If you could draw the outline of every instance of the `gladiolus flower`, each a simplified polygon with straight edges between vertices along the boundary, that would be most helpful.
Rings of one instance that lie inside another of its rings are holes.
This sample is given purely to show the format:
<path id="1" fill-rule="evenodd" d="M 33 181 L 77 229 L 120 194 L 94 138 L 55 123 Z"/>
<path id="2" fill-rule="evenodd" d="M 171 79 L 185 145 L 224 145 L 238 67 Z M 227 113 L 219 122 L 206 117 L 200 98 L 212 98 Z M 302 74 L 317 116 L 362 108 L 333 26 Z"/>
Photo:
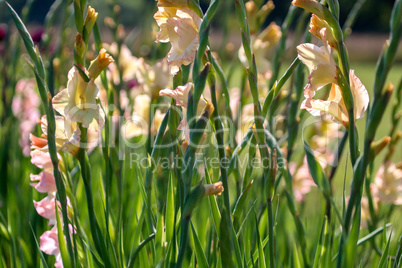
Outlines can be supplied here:
<path id="1" fill-rule="evenodd" d="M 83 127 L 88 128 L 92 121 L 96 120 L 101 128 L 103 127 L 104 121 L 103 115 L 96 101 L 99 90 L 96 86 L 93 78 L 88 82 L 84 81 L 76 67 L 74 67 L 69 71 L 67 88 L 58 93 L 53 99 L 53 108 L 72 122 L 81 122 Z"/>
<path id="2" fill-rule="evenodd" d="M 49 194 L 48 196 L 41 200 L 37 202 L 33 201 L 38 214 L 43 217 L 49 220 L 49 225 L 54 225 L 56 222 L 56 215 L 55 211 L 56 203 L 55 197 L 53 194 Z"/>
<path id="3" fill-rule="evenodd" d="M 31 163 L 38 167 L 39 168 L 43 169 L 46 171 L 53 171 L 53 166 L 49 152 L 45 152 L 38 150 L 33 150 L 31 153 Z M 60 156 L 58 155 L 57 155 L 59 159 L 60 161 Z"/>
<path id="4" fill-rule="evenodd" d="M 326 40 L 326 28 L 322 28 L 320 32 L 321 38 L 325 46 L 319 47 L 313 44 L 307 43 L 297 46 L 298 58 L 308 67 L 310 74 L 309 78 L 309 82 L 305 89 L 305 96 L 310 98 L 314 97 L 316 91 L 328 84 L 333 83 L 337 83 L 336 64 L 331 54 L 331 49 Z"/>
<path id="5" fill-rule="evenodd" d="M 169 66 L 165 60 L 161 60 L 152 66 L 150 66 L 145 62 L 143 58 L 139 58 L 137 62 L 137 66 L 136 75 L 139 85 L 143 87 L 144 91 L 148 93 L 153 99 L 159 97 L 159 91 L 169 85 L 171 81 L 171 77 L 169 71 Z"/>
<path id="6" fill-rule="evenodd" d="M 183 107 L 187 107 L 188 99 L 188 95 L 194 86 L 194 84 L 192 83 L 188 83 L 183 86 L 179 86 L 174 90 L 168 89 L 164 89 L 159 92 L 159 95 L 162 96 L 166 96 L 174 98 L 176 101 L 176 105 L 179 106 Z"/>
<path id="7" fill-rule="evenodd" d="M 29 184 L 34 187 L 38 192 L 45 193 L 49 193 L 56 192 L 56 190 L 57 190 L 54 176 L 50 173 L 45 171 L 42 171 L 39 175 L 35 175 L 31 174 L 30 177 L 31 177 L 31 181 L 34 181 L 34 183 Z"/>
<path id="8" fill-rule="evenodd" d="M 170 71 L 172 75 L 176 74 L 178 72 L 181 65 L 189 65 L 194 60 L 196 51 L 199 43 L 199 30 L 202 20 L 193 10 L 186 8 L 158 7 L 158 12 L 153 16 L 161 30 L 157 34 L 157 42 L 165 43 L 170 42 L 172 46 L 171 50 L 169 51 L 167 59 L 170 66 Z"/>
<path id="9" fill-rule="evenodd" d="M 297 169 L 297 165 L 294 163 L 290 163 L 289 166 L 290 173 L 293 174 L 292 180 L 293 190 L 294 195 L 297 202 L 300 202 L 304 200 L 307 193 L 311 192 L 311 187 L 315 186 L 315 184 L 311 175 L 308 167 L 306 163 L 305 163 Z"/>
<path id="10" fill-rule="evenodd" d="M 183 86 L 179 86 L 174 90 L 168 89 L 164 89 L 159 92 L 159 96 L 166 96 L 174 98 L 176 101 L 176 106 L 179 106 L 183 108 L 183 118 L 180 123 L 177 129 L 184 131 L 185 140 L 189 145 L 190 141 L 190 131 L 187 120 L 186 116 L 187 112 L 186 111 L 188 103 L 188 95 L 194 86 L 192 83 L 188 83 Z M 213 111 L 213 107 L 211 103 L 206 101 L 202 96 L 198 104 L 197 111 L 197 115 L 200 116 L 202 111 L 208 108 L 211 115 Z"/>
<path id="11" fill-rule="evenodd" d="M 329 114 L 332 118 L 332 120 L 336 121 L 345 125 L 349 122 L 348 112 L 344 101 L 340 87 L 336 84 L 332 84 L 332 87 L 328 98 L 326 101 L 320 100 L 315 100 L 309 97 L 306 98 L 301 105 L 301 109 L 305 109 L 309 112 L 314 116 L 320 116 L 325 114 Z M 350 87 L 352 94 L 354 103 L 355 119 L 356 120 L 364 116 L 364 113 L 368 106 L 369 101 L 369 97 L 368 93 L 366 89 L 357 76 L 355 75 L 353 70 L 350 70 L 349 76 L 350 78 Z"/>
<path id="12" fill-rule="evenodd" d="M 38 94 L 36 90 L 36 84 L 34 79 L 22 79 L 17 82 L 15 92 L 16 90 L 16 94 L 13 99 L 12 104 L 12 110 L 14 114 L 21 122 L 19 126 L 19 130 L 21 134 L 21 136 L 19 140 L 19 144 L 22 148 L 25 156 L 29 156 L 30 149 L 29 138 L 30 134 L 36 126 L 37 121 L 40 117 L 40 110 L 39 112 L 40 100 Z"/>
<path id="13" fill-rule="evenodd" d="M 402 205 L 402 167 L 396 165 L 389 160 L 381 166 L 376 175 L 374 181 L 371 185 L 371 190 L 374 198 L 378 201 L 398 205 Z"/>
<path id="14" fill-rule="evenodd" d="M 221 195 L 221 194 L 224 190 L 223 186 L 221 181 L 211 184 L 204 184 L 205 192 L 204 196 L 215 195 Z"/>
<path id="15" fill-rule="evenodd" d="M 54 256 L 60 255 L 59 243 L 58 238 L 57 232 L 57 228 L 56 226 L 51 229 L 51 230 L 44 232 L 42 236 L 40 238 L 40 250 L 49 255 L 56 255 Z"/>

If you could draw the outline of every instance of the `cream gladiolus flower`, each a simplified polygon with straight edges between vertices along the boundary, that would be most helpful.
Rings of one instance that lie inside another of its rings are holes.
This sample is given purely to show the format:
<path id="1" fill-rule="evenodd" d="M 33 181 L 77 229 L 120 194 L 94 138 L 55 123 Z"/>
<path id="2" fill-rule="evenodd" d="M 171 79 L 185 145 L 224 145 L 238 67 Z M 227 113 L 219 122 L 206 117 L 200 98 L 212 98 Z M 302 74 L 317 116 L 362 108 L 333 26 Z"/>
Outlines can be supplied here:
<path id="1" fill-rule="evenodd" d="M 104 124 L 104 116 L 100 109 L 99 105 L 97 104 L 97 100 L 99 91 L 94 82 L 93 78 L 88 82 L 84 81 L 76 67 L 74 67 L 69 71 L 67 88 L 63 90 L 53 97 L 53 108 L 72 122 L 81 122 L 83 127 L 88 128 L 92 121 L 96 120 L 101 128 Z"/>
<path id="2" fill-rule="evenodd" d="M 153 16 L 161 30 L 157 33 L 157 38 L 156 42 L 160 42 L 165 43 L 170 42 L 172 46 L 167 58 L 170 66 L 170 73 L 173 75 L 177 73 L 181 65 L 189 65 L 194 60 L 196 51 L 199 43 L 199 31 L 202 20 L 193 10 L 186 8 L 158 7 L 158 12 Z"/>
<path id="3" fill-rule="evenodd" d="M 138 83 L 142 86 L 144 91 L 150 95 L 152 99 L 159 97 L 159 91 L 167 86 L 171 83 L 171 76 L 169 70 L 169 66 L 165 60 L 161 60 L 157 62 L 151 66 L 147 64 L 143 58 L 139 58 L 137 61 L 137 65 L 136 76 Z"/>
<path id="4" fill-rule="evenodd" d="M 321 40 L 323 40 L 324 46 L 320 47 L 313 44 L 307 43 L 297 46 L 298 58 L 308 67 L 310 74 L 309 78 L 309 82 L 305 88 L 305 96 L 310 98 L 314 97 L 316 91 L 328 84 L 333 83 L 337 84 L 337 79 L 336 70 L 337 66 L 331 54 L 331 48 L 328 43 L 326 39 L 326 28 L 320 29 Z"/>
<path id="5" fill-rule="evenodd" d="M 326 101 L 320 100 L 315 100 L 309 97 L 306 98 L 301 105 L 301 109 L 305 109 L 309 112 L 314 116 L 320 116 L 325 114 L 329 114 L 332 118 L 334 120 L 345 125 L 349 122 L 348 112 L 342 96 L 341 88 L 336 84 L 332 84 L 332 87 L 328 98 Z M 368 106 L 369 100 L 369 96 L 367 90 L 361 82 L 359 78 L 354 74 L 354 70 L 350 70 L 349 76 L 350 80 L 350 88 L 352 93 L 354 104 L 355 120 L 363 117 L 364 113 Z"/>

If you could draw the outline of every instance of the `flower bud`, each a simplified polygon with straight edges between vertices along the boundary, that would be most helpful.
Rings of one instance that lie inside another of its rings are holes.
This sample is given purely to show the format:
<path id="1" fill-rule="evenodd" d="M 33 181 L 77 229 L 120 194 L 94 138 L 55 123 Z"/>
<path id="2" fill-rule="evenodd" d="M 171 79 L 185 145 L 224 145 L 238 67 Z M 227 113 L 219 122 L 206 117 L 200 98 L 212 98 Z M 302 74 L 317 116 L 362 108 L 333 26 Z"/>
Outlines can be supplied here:
<path id="1" fill-rule="evenodd" d="M 159 0 L 157 4 L 158 7 L 188 7 L 188 0 Z"/>
<path id="2" fill-rule="evenodd" d="M 95 9 L 90 6 L 88 6 L 88 10 L 87 15 L 85 19 L 84 26 L 89 33 L 92 29 L 94 24 L 95 24 L 98 14 L 95 10 Z"/>
<path id="3" fill-rule="evenodd" d="M 81 63 L 85 53 L 86 49 L 86 48 L 82 35 L 79 33 L 77 33 L 76 38 L 75 47 L 75 51 L 74 56 L 75 60 L 77 63 Z"/>
<path id="4" fill-rule="evenodd" d="M 100 74 L 110 63 L 114 62 L 113 58 L 107 53 L 106 54 L 106 50 L 102 48 L 99 53 L 98 57 L 96 59 L 92 61 L 88 70 L 89 76 L 94 79 L 96 79 Z"/>
<path id="5" fill-rule="evenodd" d="M 257 14 L 258 20 L 261 23 L 263 23 L 267 17 L 272 11 L 275 7 L 274 3 L 270 0 L 266 3 L 266 4 L 262 6 L 260 10 L 259 10 Z"/>
<path id="6" fill-rule="evenodd" d="M 322 39 L 325 38 L 328 43 L 331 47 L 336 48 L 337 43 L 332 33 L 331 28 L 328 23 L 324 20 L 320 19 L 317 15 L 313 14 L 312 15 L 310 21 L 310 28 L 309 32 L 313 35 L 320 39 L 324 44 L 325 42 L 326 41 Z M 325 36 L 322 36 L 321 32 L 320 31 L 324 28 L 328 29 L 325 32 Z"/>
<path id="7" fill-rule="evenodd" d="M 391 137 L 387 136 L 383 137 L 383 138 L 376 142 L 372 142 L 371 146 L 371 150 L 373 155 L 374 156 L 378 155 L 391 141 Z"/>
<path id="8" fill-rule="evenodd" d="M 204 184 L 205 192 L 204 196 L 215 195 L 221 195 L 221 194 L 224 190 L 224 189 L 222 185 L 222 181 L 220 181 L 213 184 Z"/>
<path id="9" fill-rule="evenodd" d="M 258 31 L 258 27 L 259 28 L 257 15 L 258 11 L 256 4 L 255 5 L 254 1 L 250 1 L 246 3 L 245 2 L 246 15 L 250 31 L 251 35 L 252 34 Z"/>
<path id="10" fill-rule="evenodd" d="M 324 6 L 318 2 L 314 0 L 293 0 L 292 3 L 295 6 L 305 9 L 305 10 L 317 15 L 318 17 L 323 18 L 324 18 Z"/>

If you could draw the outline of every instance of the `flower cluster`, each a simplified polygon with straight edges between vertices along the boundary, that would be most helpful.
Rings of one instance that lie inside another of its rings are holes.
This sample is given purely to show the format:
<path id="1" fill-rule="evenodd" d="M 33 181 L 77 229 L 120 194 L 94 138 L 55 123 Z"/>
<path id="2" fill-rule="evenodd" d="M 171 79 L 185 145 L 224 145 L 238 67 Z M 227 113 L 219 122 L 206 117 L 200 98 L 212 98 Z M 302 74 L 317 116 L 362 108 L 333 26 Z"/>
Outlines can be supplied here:
<path id="1" fill-rule="evenodd" d="M 43 233 L 40 238 L 40 250 L 49 255 L 54 255 L 56 259 L 55 268 L 63 267 L 59 245 L 56 212 L 56 208 L 60 212 L 59 203 L 56 199 L 56 192 L 57 192 L 55 179 L 53 175 L 53 166 L 49 153 L 35 149 L 31 153 L 31 162 L 43 171 L 37 175 L 31 174 L 30 177 L 32 182 L 31 184 L 38 192 L 47 194 L 46 197 L 39 201 L 33 201 L 36 210 L 39 215 L 49 220 L 49 225 L 53 226 L 52 229 Z M 74 227 L 70 225 L 70 233 Z M 59 214 L 61 218 L 61 213 Z"/>
<path id="2" fill-rule="evenodd" d="M 331 29 L 327 22 L 322 19 L 320 4 L 314 1 L 293 1 L 293 4 L 304 8 L 309 11 L 312 10 L 315 14 L 312 15 L 310 22 L 310 32 L 321 40 L 324 45 L 320 47 L 311 43 L 307 43 L 297 46 L 298 56 L 301 61 L 306 65 L 309 70 L 309 81 L 305 88 L 304 95 L 306 99 L 302 102 L 301 109 L 305 109 L 313 115 L 318 116 L 325 114 L 329 114 L 334 121 L 347 125 L 350 120 L 340 86 L 339 68 L 334 59 L 332 53 L 333 48 L 337 49 L 337 45 Z M 354 105 L 354 120 L 361 118 L 368 106 L 369 100 L 369 96 L 367 90 L 358 77 L 355 75 L 354 70 L 350 70 L 349 77 L 349 84 L 353 99 Z M 331 89 L 327 100 L 314 99 L 316 92 L 328 84 L 331 84 Z"/>

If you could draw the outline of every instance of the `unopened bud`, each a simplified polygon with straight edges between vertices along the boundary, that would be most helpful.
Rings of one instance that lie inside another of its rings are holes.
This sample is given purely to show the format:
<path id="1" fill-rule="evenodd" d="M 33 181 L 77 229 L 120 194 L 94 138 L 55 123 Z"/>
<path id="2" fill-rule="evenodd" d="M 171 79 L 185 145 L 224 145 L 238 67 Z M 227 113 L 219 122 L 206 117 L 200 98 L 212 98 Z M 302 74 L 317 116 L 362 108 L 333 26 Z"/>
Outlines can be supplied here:
<path id="1" fill-rule="evenodd" d="M 90 6 L 88 6 L 88 10 L 87 15 L 85 19 L 84 25 L 86 29 L 90 32 L 92 29 L 92 28 L 96 21 L 98 14 L 95 10 L 95 9 Z"/>
<path id="2" fill-rule="evenodd" d="M 205 108 L 204 107 L 203 115 L 208 118 L 211 116 L 214 110 L 214 107 L 212 103 L 206 100 L 205 99 L 206 103 Z"/>
<path id="3" fill-rule="evenodd" d="M 312 15 L 310 21 L 310 28 L 309 32 L 324 42 L 324 41 L 320 32 L 323 28 L 324 28 L 328 29 L 325 32 L 325 37 L 331 47 L 336 48 L 337 44 L 337 43 L 332 33 L 331 27 L 329 25 L 325 20 L 320 19 L 317 15 L 313 14 Z"/>
<path id="4" fill-rule="evenodd" d="M 82 35 L 79 33 L 78 32 L 76 36 L 75 47 L 75 52 L 74 56 L 76 60 L 76 62 L 81 63 L 83 59 L 85 54 L 86 48 Z"/>
<path id="5" fill-rule="evenodd" d="M 104 22 L 105 25 L 111 29 L 115 29 L 116 28 L 116 24 L 112 18 L 110 17 L 105 17 Z"/>
<path id="6" fill-rule="evenodd" d="M 157 6 L 160 7 L 187 7 L 188 5 L 188 0 L 159 0 Z"/>
<path id="7" fill-rule="evenodd" d="M 252 34 L 256 32 L 257 32 L 258 28 L 259 24 L 258 26 L 257 14 L 258 12 L 256 4 L 255 5 L 254 1 L 250 1 L 246 3 L 245 2 L 245 7 L 246 11 L 247 21 L 249 25 L 250 33 Z"/>
<path id="8" fill-rule="evenodd" d="M 120 24 L 119 26 L 118 24 L 117 31 L 117 38 L 120 40 L 124 40 L 125 36 L 125 33 L 124 26 Z"/>
<path id="9" fill-rule="evenodd" d="M 224 189 L 222 185 L 222 181 L 220 181 L 213 184 L 204 184 L 205 192 L 204 196 L 215 195 L 221 195 L 221 194 L 224 190 Z"/>
<path id="10" fill-rule="evenodd" d="M 324 18 L 324 6 L 318 2 L 314 0 L 293 0 L 292 3 L 295 6 L 305 9 L 305 10 L 317 15 L 318 17 L 323 18 Z"/>
<path id="11" fill-rule="evenodd" d="M 99 53 L 98 57 L 94 60 L 92 61 L 88 70 L 89 76 L 94 79 L 96 79 L 100 74 L 110 63 L 114 62 L 113 58 L 108 54 L 104 48 L 102 48 Z"/>
<path id="12" fill-rule="evenodd" d="M 258 11 L 257 16 L 260 23 L 263 23 L 267 17 L 272 11 L 275 7 L 274 3 L 270 0 L 266 3 L 266 4 L 262 6 L 260 10 Z"/>
<path id="13" fill-rule="evenodd" d="M 384 90 L 384 94 L 386 94 L 388 98 L 388 102 L 389 100 L 392 95 L 394 89 L 394 85 L 390 82 L 389 81 Z"/>
<path id="14" fill-rule="evenodd" d="M 114 13 L 118 16 L 119 15 L 121 11 L 121 7 L 118 5 L 114 5 L 113 8 Z"/>
<path id="15" fill-rule="evenodd" d="M 391 137 L 387 136 L 385 137 L 384 137 L 380 140 L 376 142 L 372 142 L 371 146 L 371 150 L 374 156 L 378 155 L 390 142 L 391 141 Z"/>
<path id="16" fill-rule="evenodd" d="M 271 22 L 267 28 L 259 35 L 259 39 L 260 39 L 264 42 L 268 42 L 269 44 L 269 46 L 275 45 L 280 39 L 282 35 L 281 29 L 275 22 Z"/>

